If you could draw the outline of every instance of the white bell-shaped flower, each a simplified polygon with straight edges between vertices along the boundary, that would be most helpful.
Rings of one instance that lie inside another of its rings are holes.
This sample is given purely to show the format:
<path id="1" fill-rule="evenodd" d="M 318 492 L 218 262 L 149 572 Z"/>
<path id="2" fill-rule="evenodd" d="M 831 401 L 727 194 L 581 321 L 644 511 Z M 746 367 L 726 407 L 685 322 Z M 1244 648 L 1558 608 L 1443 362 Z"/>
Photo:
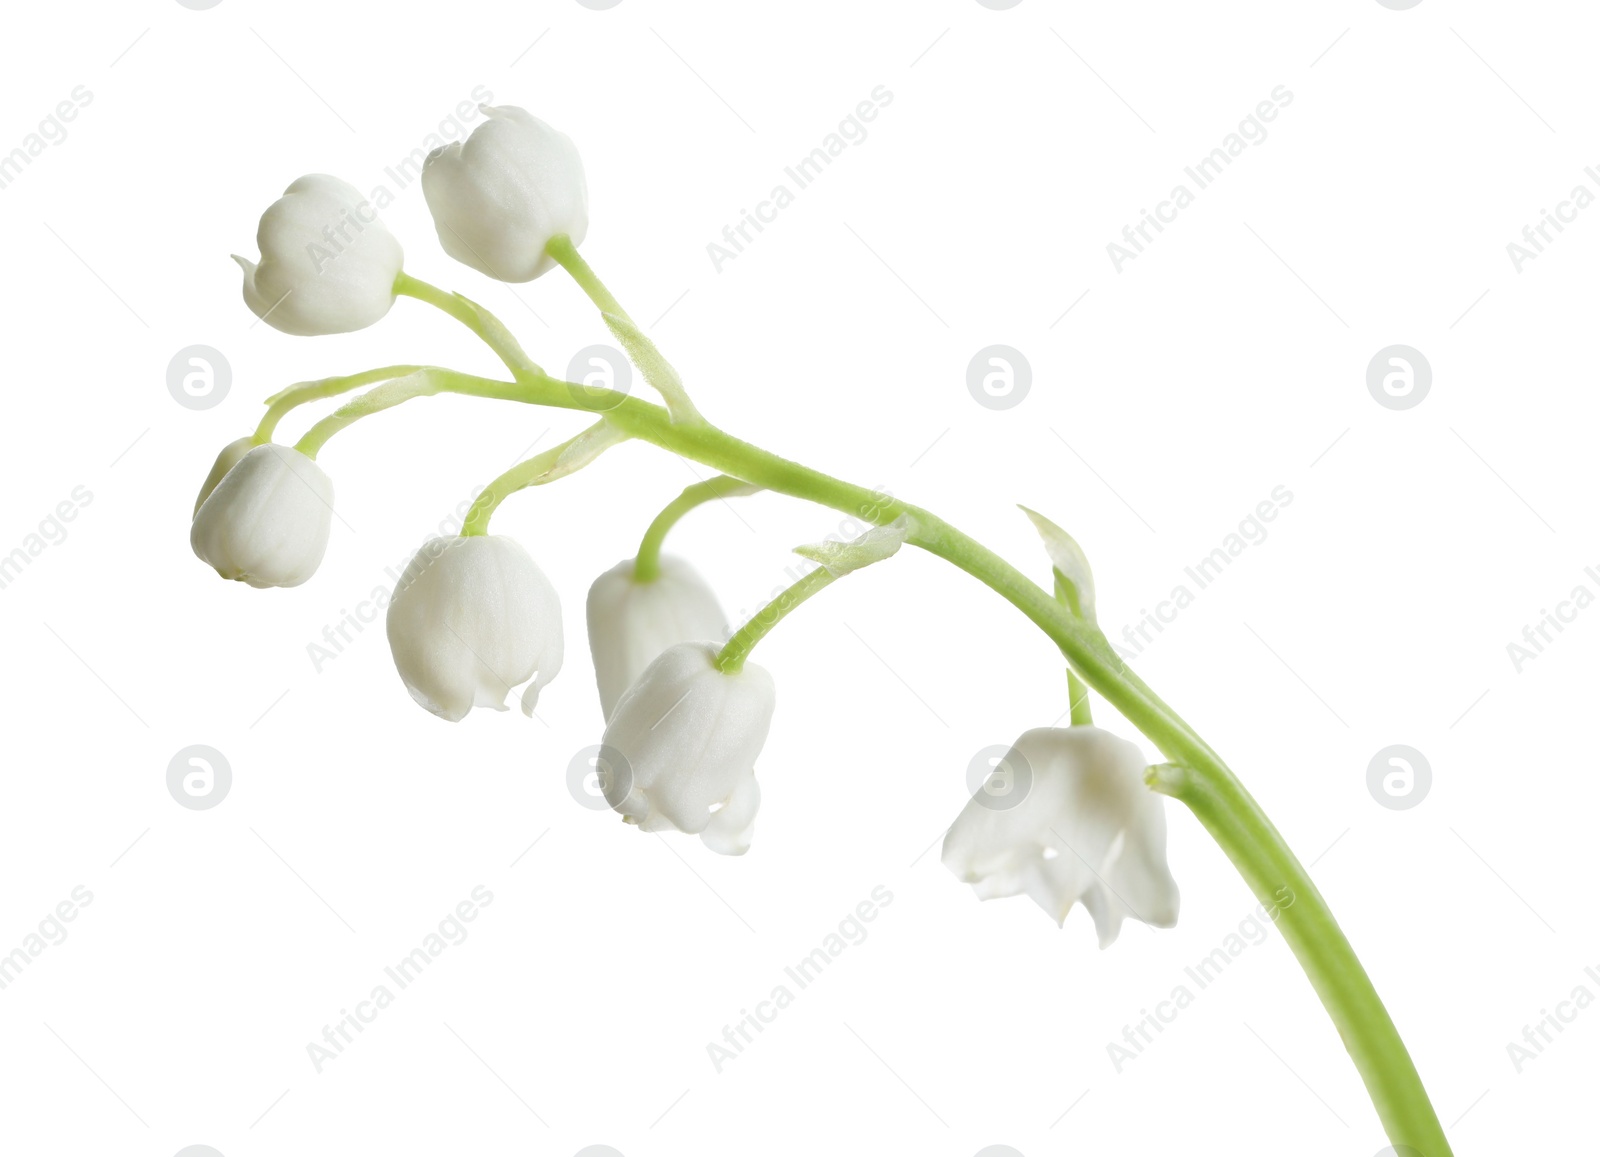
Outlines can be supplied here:
<path id="1" fill-rule="evenodd" d="M 254 587 L 294 587 L 307 581 L 320 565 L 328 543 L 333 513 L 333 486 L 330 477 L 310 458 L 291 447 L 268 443 L 246 450 L 230 467 L 226 461 L 237 454 L 241 444 L 235 441 L 219 457 L 192 519 L 191 545 L 196 555 L 228 579 L 243 581 Z"/>
<path id="2" fill-rule="evenodd" d="M 700 835 L 706 846 L 719 854 L 738 855 L 749 849 L 760 798 L 753 767 L 766 739 L 775 705 L 775 687 L 768 672 L 747 661 L 738 672 L 722 673 L 713 664 L 719 648 L 713 643 L 690 642 L 674 645 L 658 656 L 620 699 L 603 736 L 600 781 L 608 804 L 644 831 L 676 830 Z"/>
<path id="3" fill-rule="evenodd" d="M 1166 829 L 1163 799 L 1144 784 L 1145 758 L 1134 744 L 1093 726 L 1031 729 L 1019 738 L 950 827 L 943 844 L 942 861 L 960 880 L 971 883 L 980 899 L 1026 894 L 1060 925 L 1074 904 L 1081 901 L 1093 918 L 1102 948 L 1111 945 L 1128 915 L 1154 927 L 1170 927 L 1177 921 L 1179 893 L 1166 864 Z"/>
<path id="4" fill-rule="evenodd" d="M 453 258 L 502 282 L 527 282 L 555 265 L 544 249 L 553 236 L 567 234 L 575 246 L 585 238 L 588 221 L 587 185 L 576 147 L 569 137 L 515 106 L 482 106 L 486 119 L 464 142 L 455 142 L 429 153 L 422 174 L 422 187 L 444 251 Z"/>
<path id="5" fill-rule="evenodd" d="M 454 723 L 476 706 L 505 710 L 507 693 L 526 682 L 522 710 L 532 714 L 540 690 L 558 674 L 564 656 L 560 601 L 553 586 L 521 545 L 506 536 L 476 535 L 431 539 L 418 551 L 399 580 L 387 612 L 387 633 L 398 672 L 413 698 L 427 710 Z"/>
<path id="6" fill-rule="evenodd" d="M 281 331 L 298 336 L 333 334 L 364 329 L 383 318 L 395 300 L 394 284 L 404 264 L 401 246 L 383 223 L 368 199 L 346 182 L 322 173 L 299 177 L 262 215 L 257 236 L 261 257 L 259 264 L 235 255 L 244 272 L 243 297 L 255 315 Z"/>
<path id="7" fill-rule="evenodd" d="M 655 576 L 646 582 L 636 580 L 634 559 L 628 559 L 599 576 L 589 590 L 586 609 L 589 640 L 603 713 L 609 720 L 619 699 L 656 657 L 675 643 L 691 641 L 721 641 L 726 635 L 727 619 L 712 589 L 687 561 L 669 556 L 661 556 Z"/>

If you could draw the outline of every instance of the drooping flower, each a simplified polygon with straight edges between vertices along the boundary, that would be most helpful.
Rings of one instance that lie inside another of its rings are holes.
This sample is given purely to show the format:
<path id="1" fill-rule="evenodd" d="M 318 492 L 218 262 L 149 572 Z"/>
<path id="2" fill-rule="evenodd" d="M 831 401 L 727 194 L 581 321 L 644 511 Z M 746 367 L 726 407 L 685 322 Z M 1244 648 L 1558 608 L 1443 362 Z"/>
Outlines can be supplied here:
<path id="1" fill-rule="evenodd" d="M 540 690 L 558 674 L 564 656 L 560 601 L 554 587 L 520 544 L 506 536 L 476 535 L 433 539 L 423 545 L 402 574 L 387 610 L 386 630 L 398 672 L 413 698 L 427 710 L 454 723 L 476 706 L 505 710 L 507 693 L 526 682 L 522 710 L 531 716 Z"/>
<path id="2" fill-rule="evenodd" d="M 1145 787 L 1143 772 L 1148 763 L 1134 744 L 1093 726 L 1042 728 L 1024 732 L 951 826 L 943 844 L 942 861 L 959 879 L 972 884 L 980 900 L 1026 894 L 1060 925 L 1074 904 L 1081 902 L 1093 917 L 1102 949 L 1113 943 L 1127 915 L 1155 927 L 1170 927 L 1177 921 L 1179 893 L 1166 864 L 1166 827 L 1162 797 Z"/>
<path id="3" fill-rule="evenodd" d="M 775 705 L 775 687 L 768 672 L 747 661 L 738 672 L 724 673 L 713 665 L 719 648 L 713 643 L 689 642 L 673 645 L 654 660 L 618 702 L 605 731 L 602 748 L 607 755 L 600 782 L 608 804 L 646 832 L 673 830 L 700 835 L 707 847 L 722 855 L 740 855 L 749 849 L 760 796 L 753 767 L 767 737 Z"/>
<path id="4" fill-rule="evenodd" d="M 403 265 L 403 249 L 359 190 L 337 178 L 320 173 L 299 177 L 262 215 L 257 236 L 261 257 L 259 264 L 235 255 L 244 273 L 243 298 L 256 315 L 280 331 L 299 336 L 332 334 L 360 330 L 382 319 L 395 300 L 394 285 Z"/>
<path id="5" fill-rule="evenodd" d="M 678 642 L 722 640 L 726 632 L 726 617 L 711 587 L 685 560 L 662 555 L 654 578 L 639 582 L 631 557 L 604 573 L 590 587 L 586 610 L 589 639 L 603 715 L 609 720 L 619 699 L 657 656 Z"/>
<path id="6" fill-rule="evenodd" d="M 227 459 L 238 454 L 239 441 L 224 449 L 207 480 L 191 524 L 191 545 L 196 555 L 228 579 L 243 581 L 254 587 L 294 587 L 307 581 L 320 565 L 328 543 L 333 512 L 333 485 L 327 474 L 309 457 L 292 448 L 270 442 L 247 450 L 230 466 Z"/>
<path id="7" fill-rule="evenodd" d="M 429 153 L 422 172 L 422 187 L 443 248 L 451 257 L 500 281 L 526 283 L 555 265 L 545 251 L 549 241 L 558 234 L 567 234 L 575 246 L 585 238 L 588 221 L 587 187 L 581 160 L 570 138 L 516 106 L 480 106 L 487 119 L 463 142 L 455 142 Z"/>

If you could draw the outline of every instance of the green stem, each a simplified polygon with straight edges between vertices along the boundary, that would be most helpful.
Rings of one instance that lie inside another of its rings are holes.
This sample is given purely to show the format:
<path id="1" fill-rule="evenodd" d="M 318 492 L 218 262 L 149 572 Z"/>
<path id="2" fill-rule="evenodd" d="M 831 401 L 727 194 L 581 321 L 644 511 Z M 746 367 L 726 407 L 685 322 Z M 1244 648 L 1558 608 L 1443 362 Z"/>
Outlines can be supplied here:
<path id="1" fill-rule="evenodd" d="M 1447 1157 L 1452 1152 L 1403 1042 L 1348 941 L 1310 877 L 1253 798 L 1232 774 L 1168 764 L 1149 769 L 1147 779 L 1155 790 L 1184 802 L 1218 843 L 1264 905 L 1278 910 L 1276 924 L 1305 970 L 1357 1068 L 1392 1143 L 1404 1153 L 1407 1145 L 1424 1157 Z"/>
<path id="2" fill-rule="evenodd" d="M 728 640 L 716 657 L 714 665 L 725 674 L 734 674 L 740 670 L 753 647 L 762 639 L 784 618 L 802 603 L 835 581 L 836 576 L 825 567 L 819 566 L 785 590 L 754 616 Z"/>
<path id="3" fill-rule="evenodd" d="M 1067 672 L 1071 726 L 1091 726 L 1093 722 L 1091 706 L 1088 697 L 1088 688 L 1069 665 Z M 1076 590 L 1057 569 L 1054 573 L 1056 599 L 1076 616 L 1081 617 Z"/>
<path id="4" fill-rule="evenodd" d="M 280 392 L 267 400 L 268 408 L 251 439 L 254 444 L 261 445 L 271 441 L 281 419 L 300 405 L 335 396 L 381 381 L 404 376 L 415 372 L 421 367 L 410 365 L 402 365 L 379 368 L 352 375 L 332 377 L 315 381 L 298 383 Z"/>
<path id="5" fill-rule="evenodd" d="M 689 486 L 659 513 L 647 529 L 638 549 L 634 564 L 633 581 L 643 583 L 654 581 L 659 574 L 661 549 L 668 532 L 688 512 L 705 503 L 716 499 L 753 493 L 752 488 L 740 480 L 726 475 L 722 475 Z"/>
<path id="6" fill-rule="evenodd" d="M 500 320 L 488 310 L 460 294 L 447 291 L 402 272 L 396 278 L 394 289 L 396 294 L 413 298 L 434 306 L 459 321 L 484 341 L 516 376 L 542 372 Z"/>
<path id="7" fill-rule="evenodd" d="M 1221 846 L 1261 902 L 1282 908 L 1277 924 L 1330 1015 L 1364 1083 L 1392 1145 L 1409 1145 L 1426 1157 L 1450 1157 L 1451 1150 L 1411 1058 L 1363 967 L 1306 871 L 1256 803 L 1219 756 L 1118 657 L 1097 626 L 1078 617 L 998 555 L 929 512 L 783 458 L 738 439 L 707 422 L 675 423 L 662 407 L 610 391 L 585 390 L 535 371 L 518 373 L 516 383 L 493 382 L 439 370 L 440 388 L 604 414 L 615 429 L 759 487 L 825 505 L 881 526 L 908 512 L 915 530 L 908 541 L 966 571 L 1013 604 L 1061 649 L 1079 676 L 1152 741 L 1173 765 L 1153 772 L 1151 785 L 1186 804 Z M 1287 887 L 1294 903 L 1284 908 L 1278 897 Z M 815 572 L 807 578 L 819 587 L 827 582 Z M 742 660 L 737 649 L 728 654 L 729 663 Z"/>
<path id="8" fill-rule="evenodd" d="M 952 527 L 935 527 L 930 540 L 917 543 L 963 568 L 1005 596 L 1061 646 L 1086 681 L 1175 762 L 1187 770 L 1180 784 L 1158 780 L 1153 786 L 1184 801 L 1218 842 L 1262 904 L 1282 906 L 1278 890 L 1288 887 L 1295 903 L 1282 911 L 1277 924 L 1327 1010 L 1364 1083 L 1392 1144 L 1412 1146 L 1426 1157 L 1449 1157 L 1451 1150 L 1411 1058 L 1362 965 L 1306 871 L 1256 803 L 1225 763 L 1184 721 L 1119 660 L 1099 630 L 1076 619 L 1006 563 Z"/>
<path id="9" fill-rule="evenodd" d="M 514 466 L 492 481 L 476 498 L 460 531 L 461 536 L 485 535 L 492 516 L 506 497 L 519 490 L 555 481 L 579 469 L 625 436 L 618 433 L 603 419 L 567 441 Z"/>
<path id="10" fill-rule="evenodd" d="M 1296 903 L 1282 914 L 1279 925 L 1339 1031 L 1393 1145 L 1410 1145 L 1426 1157 L 1450 1157 L 1451 1151 L 1412 1060 L 1363 967 L 1301 864 L 1221 758 L 1122 661 L 1096 627 L 1079 619 L 1009 563 L 930 512 L 824 474 L 746 443 L 710 425 L 675 426 L 662 408 L 634 399 L 560 397 L 561 390 L 543 390 L 559 405 L 604 408 L 609 418 L 635 437 L 767 489 L 825 505 L 882 525 L 909 511 L 916 530 L 908 541 L 966 571 L 1012 603 L 1062 650 L 1082 679 L 1143 733 L 1173 762 L 1183 765 L 1206 792 L 1191 797 L 1215 802 L 1196 811 L 1264 904 L 1284 885 L 1295 893 Z M 1244 865 L 1271 864 L 1265 875 Z"/>
<path id="11" fill-rule="evenodd" d="M 1072 726 L 1089 726 L 1093 724 L 1092 710 L 1088 697 L 1088 688 L 1080 678 L 1069 668 L 1067 673 L 1068 679 L 1070 721 Z"/>
<path id="12" fill-rule="evenodd" d="M 435 367 L 419 367 L 407 376 L 393 380 L 350 401 L 311 427 L 294 446 L 296 450 L 313 459 L 332 436 L 362 418 L 388 409 L 417 397 L 431 396 L 440 393 L 454 393 L 500 400 L 525 401 L 525 389 L 518 384 L 477 377 Z"/>
<path id="13" fill-rule="evenodd" d="M 551 239 L 546 248 L 546 253 L 564 268 L 595 305 L 604 313 L 609 313 L 631 323 L 631 317 L 582 256 L 568 235 L 562 234 Z"/>
<path id="14" fill-rule="evenodd" d="M 700 422 L 704 420 L 690 399 L 677 372 L 651 340 L 625 311 L 618 300 L 583 258 L 567 235 L 559 234 L 546 244 L 546 252 L 565 269 L 601 312 L 605 322 L 650 386 L 662 396 L 674 420 L 680 422 Z"/>

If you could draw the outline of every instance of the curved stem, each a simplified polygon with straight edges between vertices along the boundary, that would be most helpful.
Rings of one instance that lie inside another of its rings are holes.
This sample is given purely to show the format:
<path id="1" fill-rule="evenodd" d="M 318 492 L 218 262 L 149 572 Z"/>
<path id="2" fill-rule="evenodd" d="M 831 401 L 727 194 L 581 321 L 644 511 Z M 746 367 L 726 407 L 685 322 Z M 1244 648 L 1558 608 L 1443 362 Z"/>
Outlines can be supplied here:
<path id="1" fill-rule="evenodd" d="M 500 320 L 488 310 L 460 294 L 447 291 L 402 272 L 397 276 L 394 288 L 396 294 L 411 297 L 434 306 L 459 321 L 484 341 L 515 375 L 541 372 L 538 366 L 526 353 L 516 339 Z"/>
<path id="2" fill-rule="evenodd" d="M 725 475 L 720 476 L 690 485 L 658 514 L 647 529 L 638 549 L 634 564 L 633 581 L 641 583 L 654 581 L 659 573 L 661 548 L 668 532 L 688 512 L 705 503 L 717 499 L 754 493 L 756 489 L 738 479 Z"/>
<path id="3" fill-rule="evenodd" d="M 566 270 L 573 279 L 603 314 L 610 314 L 631 323 L 632 319 L 616 298 L 585 260 L 567 235 L 561 234 L 551 239 L 546 248 L 546 253 Z"/>
<path id="4" fill-rule="evenodd" d="M 1362 965 L 1307 872 L 1233 772 L 1185 722 L 1120 661 L 1099 631 L 1074 619 L 1005 562 L 948 525 L 925 546 L 1000 591 L 1065 650 L 1085 680 L 1185 771 L 1180 779 L 1157 779 L 1153 786 L 1184 801 L 1223 848 L 1261 903 L 1283 907 L 1277 924 L 1332 1019 L 1393 1145 L 1410 1145 L 1426 1157 L 1449 1157 L 1451 1150 L 1407 1049 Z M 1288 887 L 1295 903 L 1285 908 L 1278 891 Z"/>
<path id="5" fill-rule="evenodd" d="M 296 450 L 313 459 L 332 436 L 360 419 L 393 407 L 415 398 L 444 393 L 454 393 L 500 400 L 525 401 L 525 391 L 517 384 L 482 378 L 436 367 L 419 367 L 407 376 L 390 381 L 351 400 L 311 427 L 294 446 Z"/>
<path id="6" fill-rule="evenodd" d="M 476 498 L 460 531 L 462 537 L 486 534 L 491 517 L 506 497 L 519 490 L 552 482 L 567 476 L 591 462 L 608 448 L 627 437 L 603 419 L 571 439 L 514 466 L 492 481 Z"/>
<path id="7" fill-rule="evenodd" d="M 1450 1157 L 1451 1150 L 1407 1050 L 1364 969 L 1302 865 L 1222 759 L 1119 658 L 1097 627 L 1079 618 L 999 556 L 931 513 L 771 454 L 710 426 L 675 426 L 661 408 L 627 398 L 606 411 L 610 419 L 641 439 L 767 489 L 827 505 L 881 526 L 908 512 L 916 529 L 908 541 L 957 566 L 1006 598 L 1061 648 L 1080 677 L 1148 737 L 1170 760 L 1190 770 L 1194 787 L 1184 800 L 1218 840 L 1262 902 L 1270 902 L 1278 887 L 1289 887 L 1298 899 L 1278 923 L 1338 1029 L 1393 1145 L 1410 1145 L 1426 1157 Z M 586 404 L 608 405 L 604 398 Z"/>
<path id="8" fill-rule="evenodd" d="M 714 662 L 716 668 L 726 674 L 738 673 L 753 647 L 763 638 L 784 618 L 802 603 L 832 583 L 837 577 L 825 567 L 819 566 L 786 589 L 754 616 L 729 639 L 719 652 Z"/>
<path id="9" fill-rule="evenodd" d="M 909 513 L 914 530 L 908 541 L 964 570 L 1013 604 L 1063 651 L 1076 673 L 1156 745 L 1172 763 L 1151 773 L 1152 786 L 1184 802 L 1219 843 L 1261 902 L 1280 906 L 1279 891 L 1287 887 L 1295 900 L 1281 911 L 1278 925 L 1328 1012 L 1363 1080 L 1392 1145 L 1413 1147 L 1425 1157 L 1450 1157 L 1450 1147 L 1408 1052 L 1363 967 L 1303 866 L 1225 762 L 1124 663 L 1094 624 L 1079 617 L 998 555 L 928 511 L 830 476 L 746 443 L 705 422 L 675 423 L 664 408 L 610 391 L 586 390 L 536 371 L 519 372 L 514 384 L 437 371 L 457 391 L 601 413 L 614 434 L 634 436 L 756 486 L 822 504 L 881 526 Z M 605 291 L 596 278 L 591 296 Z"/>
<path id="10" fill-rule="evenodd" d="M 676 370 L 660 352 L 654 343 L 628 315 L 616 298 L 582 257 L 568 235 L 559 234 L 547 243 L 546 252 L 564 268 L 602 313 L 603 319 L 650 386 L 661 395 L 675 421 L 684 423 L 704 421 L 688 395 Z"/>
<path id="11" fill-rule="evenodd" d="M 1450 1148 L 1396 1027 L 1385 1011 L 1367 975 L 1319 891 L 1258 804 L 1231 773 L 1194 769 L 1170 764 L 1150 769 L 1147 778 L 1153 788 L 1186 804 L 1221 847 L 1264 905 L 1278 909 L 1277 926 L 1301 963 L 1361 1075 L 1391 1141 L 1402 1152 L 1416 1152 L 1426 1157 L 1449 1157 Z"/>
<path id="12" fill-rule="evenodd" d="M 407 375 L 417 371 L 420 367 L 412 365 L 399 365 L 364 371 L 358 374 L 332 377 L 293 385 L 267 399 L 268 408 L 252 437 L 253 444 L 260 445 L 271 441 L 281 419 L 300 405 L 345 393 L 378 382 Z"/>

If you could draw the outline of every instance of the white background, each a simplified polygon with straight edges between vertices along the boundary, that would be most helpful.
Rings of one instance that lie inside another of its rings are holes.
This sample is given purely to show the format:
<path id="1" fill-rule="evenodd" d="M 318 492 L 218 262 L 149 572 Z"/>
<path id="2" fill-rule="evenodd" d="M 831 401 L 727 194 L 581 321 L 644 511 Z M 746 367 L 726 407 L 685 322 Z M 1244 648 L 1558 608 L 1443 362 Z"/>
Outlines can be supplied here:
<path id="1" fill-rule="evenodd" d="M 1190 816 L 1169 808 L 1183 919 L 1168 933 L 1133 925 L 1103 954 L 1081 910 L 1060 931 L 1025 899 L 979 905 L 928 850 L 965 800 L 968 759 L 1065 710 L 1060 657 L 1015 611 L 956 571 L 914 551 L 837 586 L 789 620 L 757 653 L 780 686 L 754 849 L 740 860 L 636 831 L 573 802 L 565 768 L 602 729 L 581 624 L 583 593 L 692 473 L 651 447 L 627 446 L 557 487 L 513 497 L 495 524 L 525 542 L 564 595 L 568 664 L 533 720 L 484 712 L 449 727 L 409 701 L 375 625 L 317 673 L 306 650 L 484 481 L 582 420 L 461 399 L 422 400 L 344 432 L 323 453 L 341 514 L 325 566 L 304 588 L 262 592 L 219 581 L 186 546 L 192 497 L 219 446 L 253 428 L 262 398 L 292 381 L 412 359 L 492 373 L 494 361 L 448 318 L 407 300 L 370 331 L 308 341 L 255 322 L 227 254 L 252 253 L 256 217 L 297 174 L 325 170 L 370 190 L 479 84 L 570 132 L 585 156 L 593 208 L 586 254 L 683 372 L 703 411 L 744 438 L 931 507 L 1043 579 L 1047 565 L 1015 501 L 1044 510 L 1080 538 L 1098 571 L 1102 625 L 1119 635 L 1281 484 L 1294 502 L 1134 663 L 1233 765 L 1308 863 L 1405 1035 L 1458 1153 L 1575 1152 L 1590 1142 L 1600 1011 L 1587 1010 L 1519 1074 L 1506 1048 L 1600 964 L 1592 891 L 1595 609 L 1517 672 L 1505 648 L 1600 563 L 1593 518 L 1593 313 L 1600 210 L 1583 214 L 1519 274 L 1505 249 L 1598 163 L 1593 20 L 1582 5 L 1228 5 L 900 4 L 451 3 L 103 2 L 12 7 L 6 18 L 0 152 L 10 151 L 79 84 L 93 101 L 0 195 L 7 370 L 0 554 L 12 550 L 79 485 L 93 501 L 1 594 L 8 768 L 0 828 L 0 952 L 16 947 L 80 884 L 94 900 L 0 996 L 5 1152 L 166 1156 L 200 1143 L 231 1157 L 397 1153 L 573 1154 L 922 1153 L 1293 1153 L 1371 1157 L 1385 1142 L 1352 1065 L 1280 938 L 1250 949 L 1121 1074 L 1106 1049 L 1251 912 L 1250 894 Z M 741 619 L 783 582 L 791 547 L 838 531 L 841 516 L 764 495 L 698 511 L 673 536 Z M 563 274 L 507 289 L 445 258 L 415 183 L 385 213 L 415 274 L 483 299 L 552 370 L 606 333 Z M 319 1075 L 306 1048 L 479 884 L 495 897 L 456 945 Z M 705 249 L 880 84 L 894 95 L 869 132 L 720 273 Z M 881 884 L 894 902 L 739 1058 L 715 1072 L 705 1048 Z M 1105 249 L 1281 84 L 1294 97 L 1269 130 L 1120 274 Z M 234 785 L 213 811 L 182 809 L 166 792 L 167 761 L 191 743 L 225 753 Z M 1368 360 L 1394 342 L 1426 354 L 1434 386 L 1414 410 L 1385 409 L 1366 390 Z M 1373 753 L 1399 742 L 1426 754 L 1434 786 L 1413 810 L 1381 808 L 1365 786 Z M 1033 390 L 1012 410 L 980 407 L 965 386 L 968 359 L 997 342 L 1027 356 Z M 196 342 L 223 352 L 234 378 L 223 404 L 196 413 L 167 393 L 168 360 Z"/>

